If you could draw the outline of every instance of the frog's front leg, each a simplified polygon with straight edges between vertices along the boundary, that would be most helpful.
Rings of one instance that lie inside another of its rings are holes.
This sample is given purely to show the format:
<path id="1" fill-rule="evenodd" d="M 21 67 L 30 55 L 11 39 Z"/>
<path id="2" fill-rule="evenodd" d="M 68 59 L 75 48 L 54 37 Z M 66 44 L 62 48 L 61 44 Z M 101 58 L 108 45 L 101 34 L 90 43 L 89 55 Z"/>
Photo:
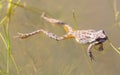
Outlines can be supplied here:
<path id="1" fill-rule="evenodd" d="M 92 55 L 91 49 L 95 44 L 96 43 L 92 43 L 88 46 L 87 51 L 87 53 L 91 60 L 94 60 L 93 53 Z"/>

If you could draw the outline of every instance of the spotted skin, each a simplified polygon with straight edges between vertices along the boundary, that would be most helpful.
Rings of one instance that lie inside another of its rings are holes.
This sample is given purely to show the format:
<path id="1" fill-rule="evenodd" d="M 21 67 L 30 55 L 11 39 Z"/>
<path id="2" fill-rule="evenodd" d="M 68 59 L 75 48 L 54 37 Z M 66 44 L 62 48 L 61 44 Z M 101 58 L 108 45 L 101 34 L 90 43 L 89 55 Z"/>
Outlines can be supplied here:
<path id="1" fill-rule="evenodd" d="M 86 30 L 75 30 L 71 27 L 69 26 L 71 25 L 69 25 L 64 22 L 53 18 L 49 18 L 45 16 L 45 13 L 42 13 L 41 18 L 42 18 L 48 22 L 54 24 L 58 25 L 63 26 L 64 30 L 65 28 L 66 34 L 60 37 L 56 35 L 53 33 L 47 31 L 43 29 L 41 29 L 34 31 L 30 33 L 22 34 L 23 33 L 18 33 L 18 36 L 16 37 L 23 39 L 27 38 L 31 36 L 39 33 L 43 33 L 47 35 L 49 37 L 58 41 L 66 39 L 74 38 L 77 42 L 83 44 L 87 44 L 89 45 L 87 49 L 87 53 L 91 60 L 94 60 L 94 58 L 92 54 L 91 49 L 94 45 L 99 45 L 99 51 L 102 51 L 103 49 L 103 41 L 104 43 L 107 39 L 107 36 L 104 31 L 105 30 L 99 30 L 97 31 L 92 29 Z"/>

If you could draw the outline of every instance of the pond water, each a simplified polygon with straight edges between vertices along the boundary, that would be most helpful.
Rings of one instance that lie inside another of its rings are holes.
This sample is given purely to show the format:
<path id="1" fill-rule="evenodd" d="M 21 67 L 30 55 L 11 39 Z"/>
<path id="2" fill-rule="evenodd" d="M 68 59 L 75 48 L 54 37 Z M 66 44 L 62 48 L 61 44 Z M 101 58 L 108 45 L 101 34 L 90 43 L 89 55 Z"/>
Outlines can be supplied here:
<path id="1" fill-rule="evenodd" d="M 87 45 L 83 45 L 79 44 L 73 39 L 64 40 L 59 42 L 52 39 L 43 34 L 38 34 L 26 39 L 21 40 L 23 39 L 13 38 L 13 37 L 17 35 L 17 31 L 18 32 L 26 33 L 34 31 L 38 29 L 42 29 L 42 28 L 48 31 L 53 32 L 58 35 L 60 36 L 64 34 L 65 34 L 65 32 L 63 28 L 59 26 L 54 25 L 54 26 L 40 18 L 42 12 L 46 12 L 47 16 L 62 20 L 69 24 L 72 27 L 76 29 L 93 29 L 98 30 L 102 29 L 105 31 L 112 42 L 117 48 L 120 47 L 120 27 L 119 27 L 115 25 L 114 24 L 114 23 L 113 0 L 24 0 L 20 3 L 24 3 L 28 9 L 29 10 L 22 8 L 18 7 L 12 15 L 10 29 L 11 43 L 12 53 L 14 57 L 16 62 L 19 67 L 21 75 L 119 75 L 120 73 L 120 55 L 116 52 L 113 49 L 107 40 L 104 44 L 104 51 L 99 51 L 93 48 L 92 52 L 93 52 L 96 61 L 91 62 L 86 52 Z M 17 75 L 16 69 L 11 67 L 11 71 L 13 75 Z M 120 11 L 120 6 L 119 4 L 117 5 L 118 11 Z M 0 57 L 1 59 L 6 58 L 1 55 Z M 5 65 L 4 62 L 1 62 L 0 65 Z M 3 70 L 6 66 L 0 66 Z M 73 12 L 74 12 L 76 20 L 73 17 Z M 117 1 L 117 3 L 120 3 L 120 1 L 118 0 Z M 1 51 L 3 55 L 5 53 Z M 4 49 L 2 45 L 1 47 L 3 49 Z M 120 17 L 119 15 L 118 20 Z"/>

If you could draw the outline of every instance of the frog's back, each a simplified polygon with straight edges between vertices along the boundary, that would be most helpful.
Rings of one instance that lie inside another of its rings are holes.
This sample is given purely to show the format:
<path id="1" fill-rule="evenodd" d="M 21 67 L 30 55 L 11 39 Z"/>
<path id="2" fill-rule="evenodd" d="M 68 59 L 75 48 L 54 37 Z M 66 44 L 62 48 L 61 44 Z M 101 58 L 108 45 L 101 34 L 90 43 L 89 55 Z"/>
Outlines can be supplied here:
<path id="1" fill-rule="evenodd" d="M 77 42 L 85 44 L 90 43 L 95 40 L 95 34 L 96 30 L 95 30 L 89 29 L 91 30 L 78 30 L 73 33 L 75 34 L 73 34 Z"/>

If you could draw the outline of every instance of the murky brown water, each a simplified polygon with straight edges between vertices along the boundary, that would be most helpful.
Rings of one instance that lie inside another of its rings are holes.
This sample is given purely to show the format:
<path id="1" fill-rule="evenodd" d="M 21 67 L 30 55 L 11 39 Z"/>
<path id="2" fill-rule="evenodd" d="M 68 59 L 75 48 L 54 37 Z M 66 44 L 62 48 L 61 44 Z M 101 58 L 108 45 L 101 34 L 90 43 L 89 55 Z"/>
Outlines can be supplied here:
<path id="1" fill-rule="evenodd" d="M 106 49 L 102 52 L 98 52 L 98 51 L 93 49 L 93 52 L 95 56 L 96 62 L 90 62 L 90 60 L 85 56 L 86 54 L 86 45 L 81 45 L 77 43 L 74 39 L 65 40 L 58 42 L 54 40 L 49 38 L 43 34 L 33 36 L 27 39 L 22 40 L 13 38 L 13 36 L 17 35 L 17 32 L 22 32 L 24 33 L 33 31 L 42 28 L 55 33 L 59 35 L 65 34 L 65 33 L 62 27 L 56 26 L 52 26 L 51 24 L 47 23 L 42 19 L 40 18 L 40 14 L 20 8 L 17 8 L 12 16 L 11 24 L 10 29 L 11 36 L 12 52 L 18 65 L 20 69 L 21 75 L 119 75 L 120 73 L 120 55 L 115 52 L 110 46 L 108 42 L 107 41 L 104 45 L 104 49 Z M 53 17 L 57 19 L 60 19 L 66 22 L 76 29 L 97 29 L 95 30 L 102 29 L 106 31 L 106 32 L 109 36 L 111 40 L 116 47 L 120 47 L 120 30 L 117 26 L 113 26 L 114 22 L 114 16 L 112 4 L 112 0 L 26 0 L 22 1 L 25 2 L 26 6 L 32 8 L 30 9 L 38 10 L 42 14 L 41 10 L 45 12 L 47 12 L 48 16 Z M 0 64 L 2 69 L 6 68 L 3 66 L 5 62 L 1 59 L 5 59 L 4 54 L 4 52 L 0 51 L 0 61 L 2 61 Z M 77 26 L 73 18 L 73 9 L 75 12 L 78 25 Z M 11 68 L 11 72 L 15 75 L 17 73 L 16 72 L 15 68 Z M 118 9 L 120 12 L 120 8 L 119 4 L 118 5 Z M 3 49 L 3 46 L 1 46 L 0 45 L 1 49 Z M 118 2 L 117 3 L 120 3 L 120 1 L 118 0 Z M 84 47 L 82 50 L 82 46 Z"/>

